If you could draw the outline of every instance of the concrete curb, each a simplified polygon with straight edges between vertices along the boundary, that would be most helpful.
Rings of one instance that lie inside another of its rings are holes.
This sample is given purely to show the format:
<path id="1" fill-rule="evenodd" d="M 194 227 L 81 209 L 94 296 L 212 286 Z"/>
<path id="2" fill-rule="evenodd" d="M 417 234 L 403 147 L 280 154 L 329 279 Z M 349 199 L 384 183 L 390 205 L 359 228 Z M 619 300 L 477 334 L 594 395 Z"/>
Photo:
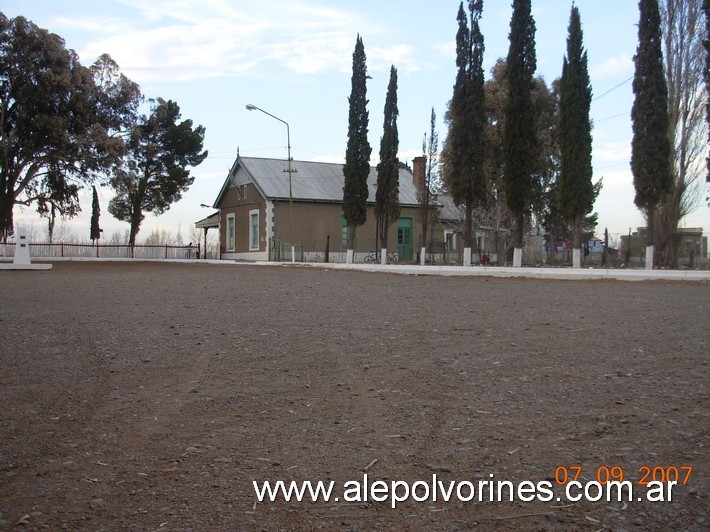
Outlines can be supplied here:
<path id="1" fill-rule="evenodd" d="M 297 265 L 330 269 L 344 269 L 384 273 L 393 273 L 407 275 L 429 275 L 508 278 L 556 279 L 565 280 L 599 280 L 610 279 L 628 281 L 660 280 L 683 281 L 710 281 L 710 271 L 702 270 L 620 270 L 616 269 L 530 268 L 497 267 L 475 266 L 470 267 L 452 266 L 380 265 L 372 264 L 312 263 L 297 263 Z M 282 263 L 286 266 L 293 266 L 289 263 Z M 273 265 L 276 263 L 259 263 Z"/>
<path id="2" fill-rule="evenodd" d="M 635 270 L 582 268 L 578 269 L 568 268 L 522 268 L 479 266 L 464 267 L 460 266 L 438 266 L 361 264 L 292 262 L 272 262 L 262 261 L 250 262 L 206 259 L 148 259 L 108 258 L 104 259 L 88 258 L 47 258 L 35 257 L 34 260 L 45 262 L 147 262 L 189 264 L 205 264 L 225 266 L 245 266 L 280 267 L 284 268 L 299 267 L 346 270 L 407 275 L 424 275 L 507 278 L 519 278 L 573 280 L 599 280 L 646 281 L 662 280 L 667 281 L 710 281 L 710 270 Z M 13 258 L 0 257 L 0 269 L 22 269 L 3 262 Z M 47 270 L 52 264 L 31 264 Z"/>

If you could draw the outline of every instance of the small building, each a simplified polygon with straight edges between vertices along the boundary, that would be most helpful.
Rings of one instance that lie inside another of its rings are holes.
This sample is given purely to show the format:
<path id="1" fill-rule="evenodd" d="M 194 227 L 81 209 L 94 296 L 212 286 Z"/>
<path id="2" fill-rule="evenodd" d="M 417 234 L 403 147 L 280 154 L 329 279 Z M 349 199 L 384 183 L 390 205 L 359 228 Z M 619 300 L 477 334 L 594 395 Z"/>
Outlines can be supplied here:
<path id="1" fill-rule="evenodd" d="M 279 159 L 244 157 L 238 155 L 213 205 L 219 212 L 220 258 L 251 260 L 290 260 L 292 239 L 296 249 L 296 261 L 323 261 L 327 252 L 327 261 L 345 262 L 349 232 L 342 210 L 343 182 L 343 164 L 300 161 L 291 161 L 290 172 L 287 160 Z M 399 168 L 399 201 L 401 209 L 400 217 L 389 227 L 388 246 L 402 262 L 414 261 L 415 255 L 415 235 L 420 235 L 422 214 L 412 171 L 407 168 Z M 377 172 L 372 166 L 368 177 L 367 222 L 356 229 L 354 261 L 362 261 L 367 255 L 375 252 L 376 223 L 374 213 Z M 214 218 L 200 222 L 214 228 Z"/>
<path id="2" fill-rule="evenodd" d="M 689 260 L 692 258 L 708 258 L 708 237 L 703 235 L 703 228 L 679 228 L 676 233 L 679 245 L 678 252 L 678 258 Z"/>
<path id="3" fill-rule="evenodd" d="M 686 265 L 692 265 L 695 259 L 704 259 L 708 258 L 708 240 L 707 236 L 703 236 L 703 228 L 678 228 L 674 235 L 674 239 L 677 244 L 677 259 Z M 630 235 L 621 235 L 621 255 L 629 254 L 631 262 L 641 262 L 645 254 L 646 240 L 646 227 L 639 227 L 636 232 Z"/>

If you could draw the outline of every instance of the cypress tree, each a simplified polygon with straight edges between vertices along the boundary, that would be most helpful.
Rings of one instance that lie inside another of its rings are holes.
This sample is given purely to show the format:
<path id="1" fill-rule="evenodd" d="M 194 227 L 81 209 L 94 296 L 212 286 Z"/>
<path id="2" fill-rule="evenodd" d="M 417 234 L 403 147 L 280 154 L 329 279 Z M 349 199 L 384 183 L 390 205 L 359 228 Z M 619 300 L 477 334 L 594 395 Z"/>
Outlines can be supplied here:
<path id="1" fill-rule="evenodd" d="M 370 170 L 369 162 L 371 153 L 371 148 L 367 138 L 368 130 L 368 118 L 366 90 L 367 70 L 365 53 L 362 38 L 358 34 L 353 55 L 353 69 L 351 81 L 351 94 L 349 98 L 349 119 L 348 138 L 346 152 L 346 160 L 343 170 L 344 177 L 343 196 L 343 213 L 349 227 L 348 240 L 348 249 L 352 250 L 354 246 L 356 227 L 364 224 L 366 220 L 366 207 L 368 195 L 368 189 L 367 180 Z"/>
<path id="2" fill-rule="evenodd" d="M 710 0 L 703 0 L 702 10 L 704 14 L 705 22 L 705 39 L 702 41 L 706 52 L 705 61 L 705 69 L 704 74 L 706 89 L 706 93 L 710 95 Z M 708 143 L 710 146 L 710 97 L 706 101 L 706 121 L 708 125 Z M 706 181 L 710 184 L 710 156 L 706 159 L 708 172 L 706 176 Z M 710 202 L 710 196 L 706 199 Z"/>
<path id="3" fill-rule="evenodd" d="M 384 110 L 384 123 L 379 155 L 381 160 L 377 166 L 378 173 L 375 210 L 377 218 L 378 233 L 383 247 L 386 248 L 388 243 L 388 228 L 399 216 L 400 211 L 399 202 L 399 162 L 397 155 L 399 144 L 397 122 L 398 111 L 397 98 L 397 84 L 398 80 L 396 67 L 392 66 Z"/>
<path id="4" fill-rule="evenodd" d="M 567 43 L 567 54 L 564 60 L 560 85 L 559 114 L 560 173 L 558 180 L 559 206 L 563 217 L 573 225 L 573 248 L 575 252 L 574 267 L 580 267 L 579 253 L 581 246 L 581 222 L 585 215 L 591 212 L 595 197 L 592 181 L 592 139 L 589 115 L 592 93 L 587 64 L 587 54 L 583 47 L 583 35 L 578 7 L 573 6 L 571 11 Z"/>
<path id="5" fill-rule="evenodd" d="M 458 28 L 456 39 L 457 56 L 456 61 L 458 72 L 448 113 L 447 120 L 450 125 L 444 162 L 444 176 L 446 186 L 456 204 L 464 206 L 464 220 L 463 237 L 465 246 L 470 247 L 473 240 L 472 213 L 474 207 L 484 201 L 486 193 L 486 182 L 484 169 L 485 149 L 485 134 L 486 119 L 483 62 L 484 39 L 480 29 L 480 20 L 483 8 L 483 0 L 474 0 L 469 2 L 470 22 L 461 2 L 457 16 Z"/>
<path id="6" fill-rule="evenodd" d="M 100 206 L 97 191 L 95 186 L 92 186 L 93 191 L 92 210 L 90 225 L 90 237 L 92 241 L 96 242 L 100 239 L 101 232 L 99 224 L 100 210 Z"/>
<path id="7" fill-rule="evenodd" d="M 516 253 L 514 257 L 514 267 L 521 265 L 525 214 L 529 212 L 533 193 L 533 183 L 538 147 L 536 127 L 536 111 L 533 98 L 534 84 L 533 76 L 536 69 L 535 36 L 535 23 L 531 13 L 531 0 L 514 0 L 509 38 L 510 46 L 506 61 L 507 65 L 507 84 L 508 92 L 504 110 L 505 120 L 503 151 L 503 177 L 506 202 L 514 218 L 514 227 L 513 236 Z"/>
<path id="8" fill-rule="evenodd" d="M 635 72 L 633 82 L 635 97 L 631 113 L 633 131 L 631 165 L 636 193 L 635 204 L 645 213 L 647 220 L 647 245 L 646 268 L 651 268 L 653 263 L 654 219 L 654 212 L 659 201 L 672 190 L 671 145 L 667 134 L 669 122 L 667 88 L 663 65 L 661 34 L 661 21 L 657 0 L 639 0 L 640 18 L 638 33 L 639 42 L 635 59 Z"/>

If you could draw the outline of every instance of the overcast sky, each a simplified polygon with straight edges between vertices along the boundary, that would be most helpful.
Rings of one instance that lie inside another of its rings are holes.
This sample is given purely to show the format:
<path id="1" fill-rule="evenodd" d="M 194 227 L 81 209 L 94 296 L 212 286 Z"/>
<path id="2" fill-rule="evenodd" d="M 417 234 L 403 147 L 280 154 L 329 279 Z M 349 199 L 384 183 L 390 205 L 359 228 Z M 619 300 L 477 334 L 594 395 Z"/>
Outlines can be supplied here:
<path id="1" fill-rule="evenodd" d="M 443 117 L 455 78 L 455 41 L 458 0 L 404 1 L 361 0 L 357 2 L 245 0 L 90 0 L 5 0 L 1 11 L 10 18 L 21 15 L 62 37 L 88 67 L 101 53 L 108 53 L 128 77 L 140 84 L 144 96 L 177 100 L 184 117 L 206 127 L 205 147 L 210 157 L 193 171 L 196 181 L 180 202 L 159 218 L 148 213 L 141 229 L 139 240 L 156 227 L 182 233 L 187 240 L 194 222 L 212 212 L 199 204 L 212 204 L 239 149 L 243 156 L 286 158 L 286 127 L 262 113 L 245 110 L 249 102 L 289 122 L 294 160 L 343 162 L 347 137 L 348 102 L 353 50 L 358 32 L 363 37 L 370 80 L 368 84 L 370 137 L 374 158 L 378 153 L 390 64 L 398 68 L 400 159 L 408 162 L 421 153 L 423 134 L 428 131 L 431 107 L 437 112 L 440 141 L 447 135 Z M 607 227 L 614 236 L 645 223 L 633 202 L 634 193 L 629 163 L 630 154 L 633 59 L 637 42 L 638 9 L 635 0 L 578 0 L 594 95 L 591 112 L 594 123 L 593 159 L 595 180 L 604 176 L 604 187 L 594 209 L 599 213 L 599 235 Z M 549 83 L 561 74 L 571 2 L 564 0 L 533 0 L 538 72 Z M 487 0 L 482 19 L 487 77 L 495 60 L 507 54 L 511 1 Z M 113 192 L 100 190 L 104 236 L 128 229 L 128 224 L 113 219 L 106 209 Z M 80 237 L 88 237 L 91 198 L 82 195 L 83 214 L 69 225 Z M 702 226 L 710 232 L 710 209 L 704 203 L 683 222 L 686 227 Z M 45 227 L 31 209 L 16 209 L 16 221 Z"/>

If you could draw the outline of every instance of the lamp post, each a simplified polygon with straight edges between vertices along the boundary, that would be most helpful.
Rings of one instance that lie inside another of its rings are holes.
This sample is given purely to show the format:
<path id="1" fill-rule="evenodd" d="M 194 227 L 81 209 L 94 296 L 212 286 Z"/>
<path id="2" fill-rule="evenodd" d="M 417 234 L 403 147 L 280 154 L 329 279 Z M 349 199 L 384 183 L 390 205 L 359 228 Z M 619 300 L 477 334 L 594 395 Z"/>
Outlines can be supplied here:
<path id="1" fill-rule="evenodd" d="M 281 122 L 286 125 L 287 131 L 288 168 L 284 171 L 288 171 L 289 198 L 290 237 L 291 243 L 291 262 L 295 262 L 295 253 L 294 230 L 293 207 L 292 180 L 292 164 L 290 140 L 290 131 L 289 124 L 284 120 L 252 104 L 247 104 L 246 109 L 250 111 L 257 110 Z"/>

